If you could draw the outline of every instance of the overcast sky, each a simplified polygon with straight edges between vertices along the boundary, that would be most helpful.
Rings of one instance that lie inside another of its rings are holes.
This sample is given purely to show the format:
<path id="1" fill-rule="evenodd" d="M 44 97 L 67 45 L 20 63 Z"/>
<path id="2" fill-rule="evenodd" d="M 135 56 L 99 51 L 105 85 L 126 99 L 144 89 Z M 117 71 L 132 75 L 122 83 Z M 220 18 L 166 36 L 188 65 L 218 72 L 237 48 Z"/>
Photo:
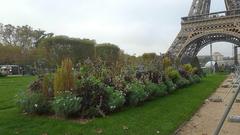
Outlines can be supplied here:
<path id="1" fill-rule="evenodd" d="M 180 29 L 180 18 L 187 15 L 191 5 L 192 0 L 0 0 L 1 5 L 0 10 L 0 22 L 4 24 L 23 25 L 29 25 L 36 29 L 39 28 L 56 34 L 57 35 L 66 35 L 72 37 L 95 39 L 99 43 L 109 42 L 117 45 L 127 53 L 140 55 L 145 52 L 150 52 L 163 53 L 167 51 Z M 231 55 L 232 52 L 230 44 L 226 48 L 222 43 L 214 46 L 214 51 L 219 51 L 227 55 Z M 224 10 L 224 0 L 212 0 L 212 11 L 219 11 Z M 206 49 L 199 54 L 208 54 L 208 49 Z"/>

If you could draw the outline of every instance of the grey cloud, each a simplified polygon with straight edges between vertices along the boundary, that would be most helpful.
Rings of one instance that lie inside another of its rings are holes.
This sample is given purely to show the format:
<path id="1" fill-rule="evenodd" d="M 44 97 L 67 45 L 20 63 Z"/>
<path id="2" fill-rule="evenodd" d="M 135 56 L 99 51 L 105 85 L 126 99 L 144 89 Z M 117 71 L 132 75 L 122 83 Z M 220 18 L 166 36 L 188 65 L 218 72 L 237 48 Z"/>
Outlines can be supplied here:
<path id="1" fill-rule="evenodd" d="M 89 38 L 96 39 L 98 43 L 109 42 L 116 44 L 126 52 L 131 54 L 135 53 L 139 55 L 145 52 L 165 52 L 171 44 L 180 29 L 180 19 L 182 16 L 186 16 L 191 5 L 192 0 L 37 0 L 0 0 L 2 6 L 0 9 L 0 18 L 5 24 L 10 23 L 16 25 L 23 25 L 27 24 L 37 28 L 43 29 L 49 32 L 53 32 L 57 34 L 83 38 Z M 214 10 L 222 6 L 216 2 L 220 0 L 213 0 L 215 5 Z"/>

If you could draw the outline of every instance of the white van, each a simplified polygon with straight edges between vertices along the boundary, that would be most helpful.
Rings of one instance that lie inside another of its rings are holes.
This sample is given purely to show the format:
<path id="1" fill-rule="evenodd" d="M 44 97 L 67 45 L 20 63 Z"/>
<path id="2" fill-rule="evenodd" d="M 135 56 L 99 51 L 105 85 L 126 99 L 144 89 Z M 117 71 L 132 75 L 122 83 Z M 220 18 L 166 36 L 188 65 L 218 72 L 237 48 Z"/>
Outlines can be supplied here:
<path id="1" fill-rule="evenodd" d="M 0 69 L 0 73 L 4 75 L 8 75 L 9 74 L 9 70 L 6 66 L 2 66 Z"/>

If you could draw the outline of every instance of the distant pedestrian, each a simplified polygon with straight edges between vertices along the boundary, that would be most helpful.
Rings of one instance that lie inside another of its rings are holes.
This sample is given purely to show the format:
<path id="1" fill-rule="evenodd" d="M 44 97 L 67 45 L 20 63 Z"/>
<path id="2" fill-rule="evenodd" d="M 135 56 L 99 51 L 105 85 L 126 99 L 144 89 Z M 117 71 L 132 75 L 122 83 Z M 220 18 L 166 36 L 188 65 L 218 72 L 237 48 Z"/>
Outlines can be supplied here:
<path id="1" fill-rule="evenodd" d="M 219 69 L 217 61 L 214 65 L 214 68 L 215 72 L 219 72 Z"/>

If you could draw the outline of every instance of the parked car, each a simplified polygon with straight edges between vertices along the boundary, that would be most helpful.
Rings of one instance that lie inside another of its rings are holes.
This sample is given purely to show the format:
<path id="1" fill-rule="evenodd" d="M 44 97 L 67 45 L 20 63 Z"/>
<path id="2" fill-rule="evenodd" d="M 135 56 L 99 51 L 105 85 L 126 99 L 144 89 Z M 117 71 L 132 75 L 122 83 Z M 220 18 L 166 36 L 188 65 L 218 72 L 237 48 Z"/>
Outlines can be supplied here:
<path id="1" fill-rule="evenodd" d="M 3 74 L 11 75 L 15 75 L 20 74 L 20 67 L 17 65 L 0 65 L 0 72 Z"/>
<path id="2" fill-rule="evenodd" d="M 0 77 L 5 76 L 7 76 L 9 73 L 9 71 L 7 67 L 3 66 L 0 68 Z"/>

